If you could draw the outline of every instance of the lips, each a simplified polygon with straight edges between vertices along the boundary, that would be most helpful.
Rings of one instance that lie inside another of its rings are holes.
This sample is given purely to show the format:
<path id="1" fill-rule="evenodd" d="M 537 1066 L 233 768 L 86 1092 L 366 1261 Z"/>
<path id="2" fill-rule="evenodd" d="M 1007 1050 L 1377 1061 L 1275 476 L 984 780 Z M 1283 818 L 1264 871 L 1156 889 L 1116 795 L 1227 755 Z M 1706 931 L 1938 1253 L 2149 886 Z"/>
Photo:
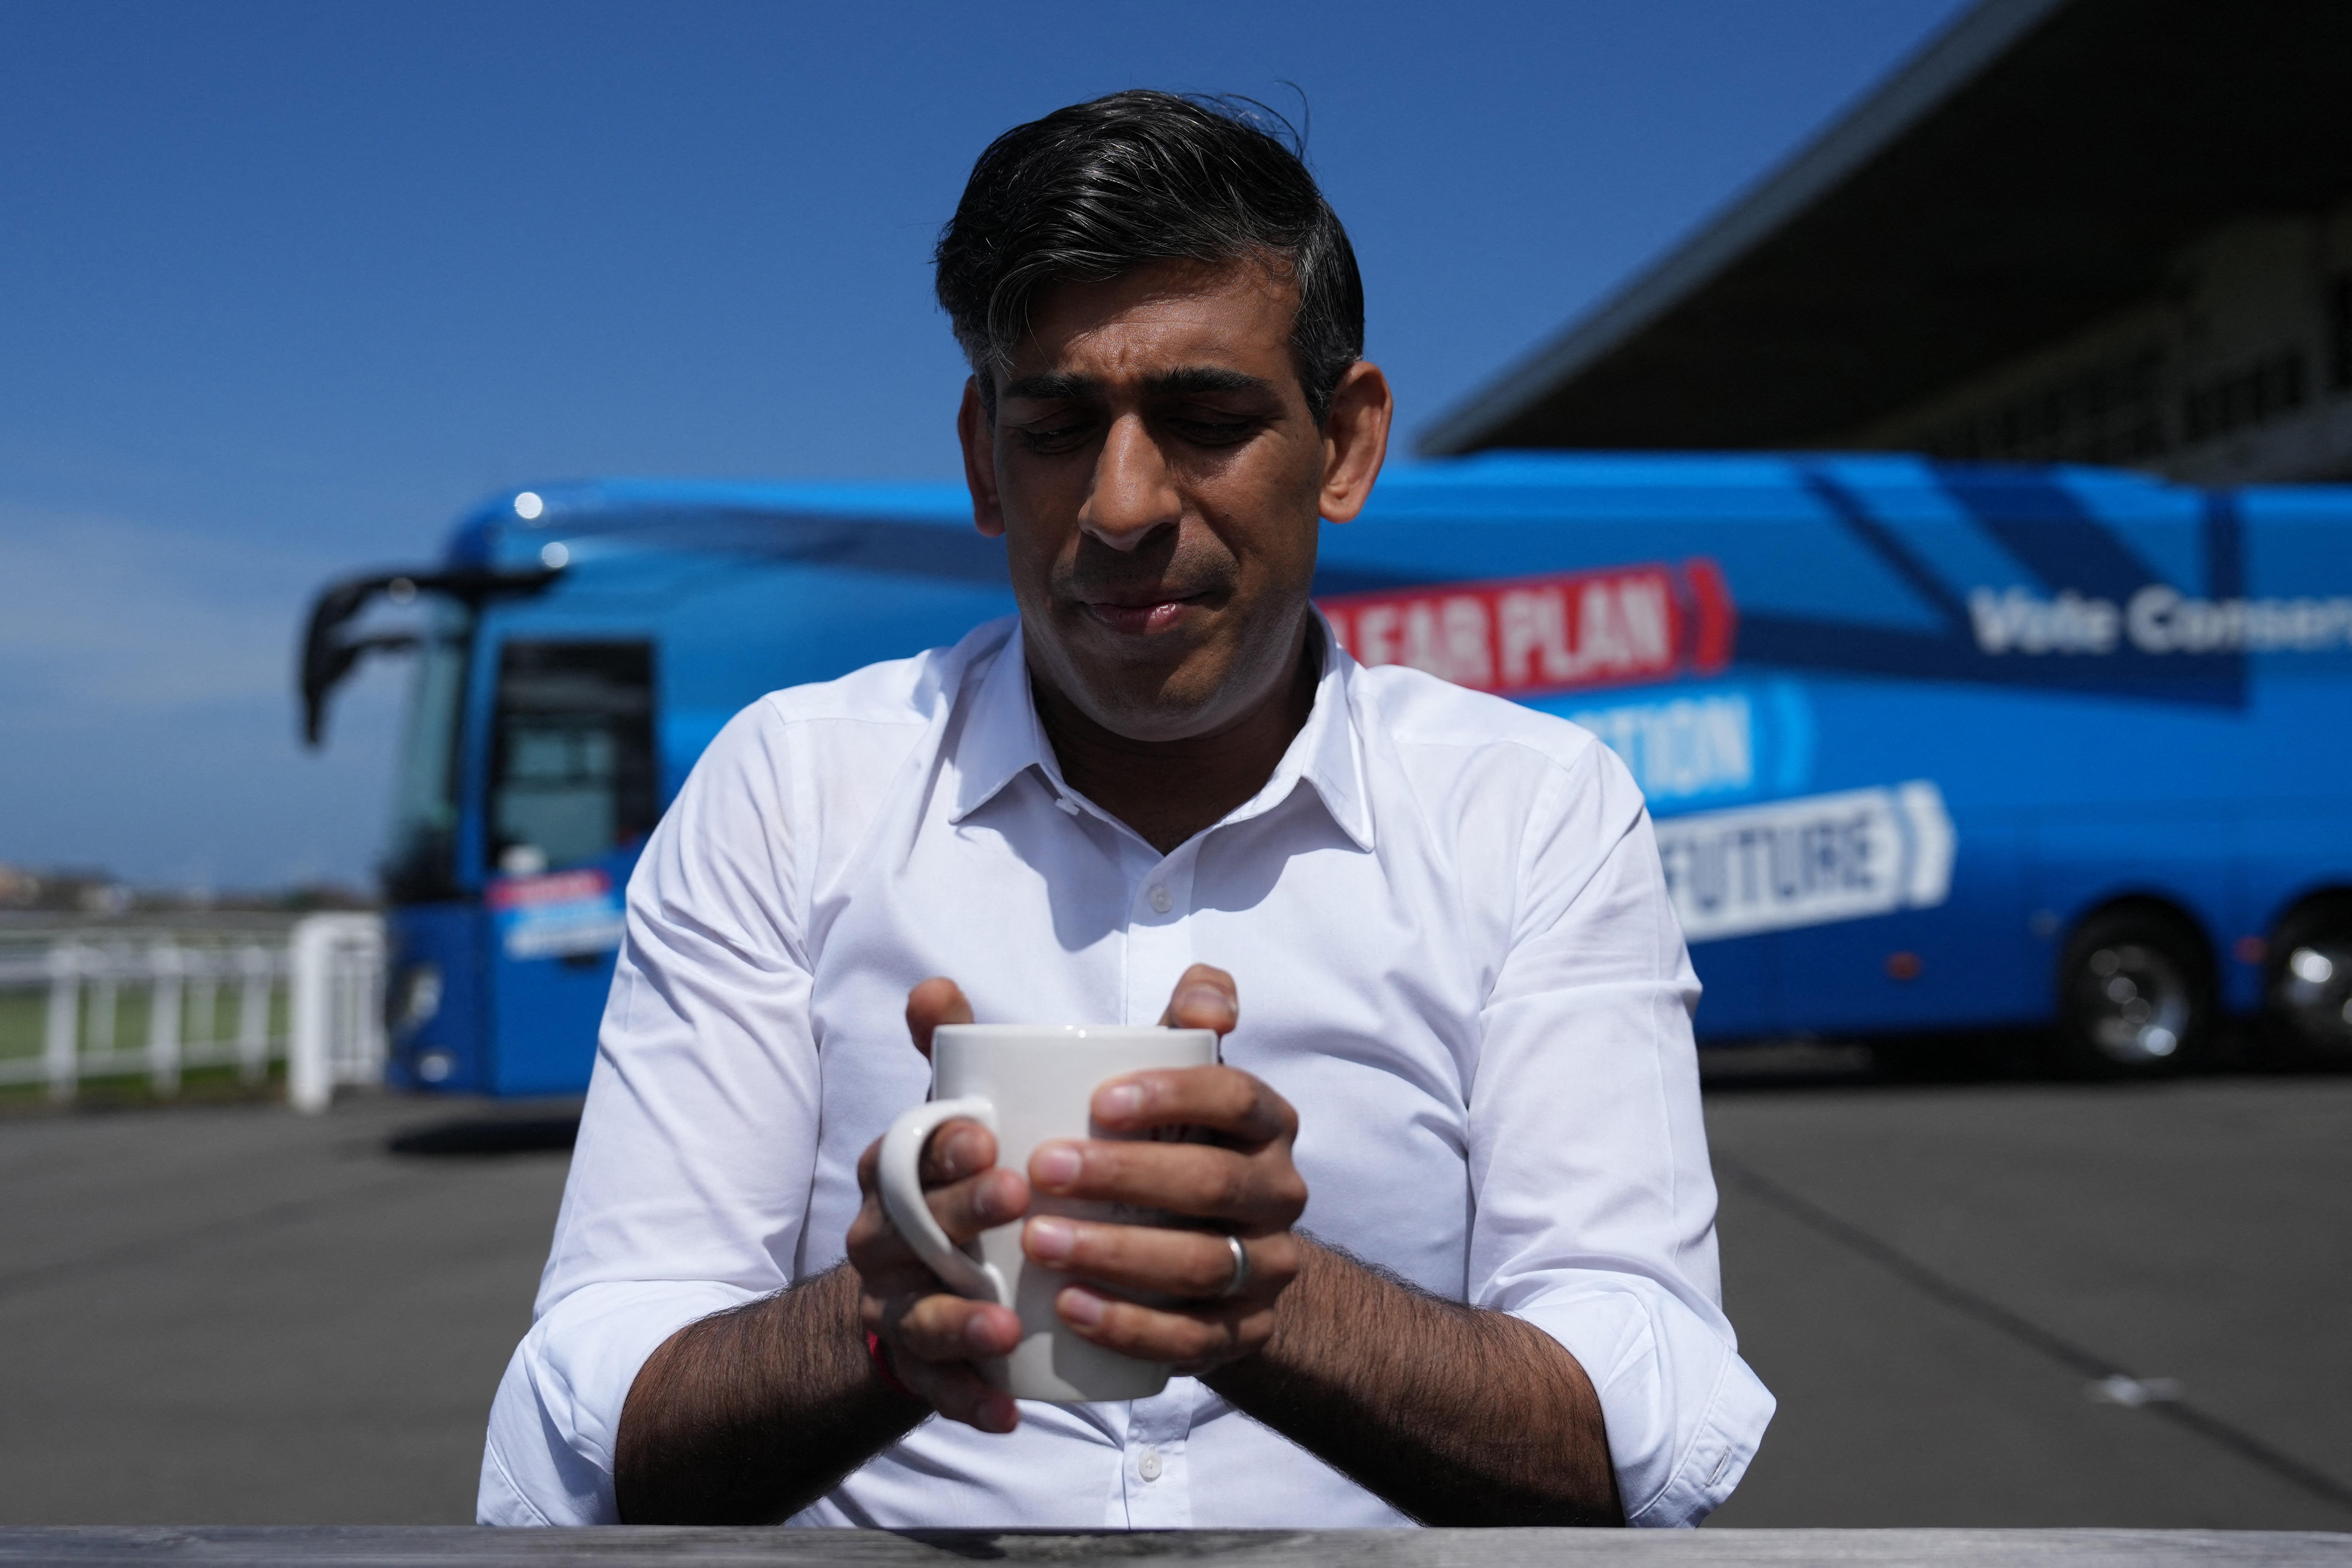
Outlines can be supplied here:
<path id="1" fill-rule="evenodd" d="M 1087 614 L 1108 629 L 1125 636 L 1150 636 L 1172 630 L 1201 605 L 1202 595 L 1174 595 L 1163 594 L 1148 595 L 1123 595 L 1116 597 L 1083 602 Z"/>

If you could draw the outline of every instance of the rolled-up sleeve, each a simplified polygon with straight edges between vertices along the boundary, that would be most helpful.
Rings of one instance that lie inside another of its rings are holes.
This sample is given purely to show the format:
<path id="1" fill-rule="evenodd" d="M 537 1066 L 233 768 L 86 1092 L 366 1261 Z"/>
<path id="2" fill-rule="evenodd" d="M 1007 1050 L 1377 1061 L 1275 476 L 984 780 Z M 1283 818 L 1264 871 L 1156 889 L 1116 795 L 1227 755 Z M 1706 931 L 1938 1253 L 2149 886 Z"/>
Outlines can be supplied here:
<path id="1" fill-rule="evenodd" d="M 1471 1101 L 1471 1175 L 1475 1199 L 1468 1277 L 1469 1299 L 1540 1326 L 1576 1356 L 1599 1394 L 1628 1522 L 1646 1526 L 1692 1526 L 1730 1495 L 1774 1410 L 1774 1399 L 1738 1355 L 1735 1335 L 1722 1310 L 1714 1226 L 1716 1191 L 1706 1153 L 1690 1015 L 1699 990 L 1665 888 L 1650 822 L 1637 787 L 1615 755 L 1596 743 L 1555 774 L 1530 811 L 1521 848 L 1510 950 L 1490 992 Z"/>
<path id="2" fill-rule="evenodd" d="M 789 1284 L 816 1159 L 819 1089 L 809 1009 L 811 985 L 791 829 L 795 804 L 778 797 L 791 775 L 774 754 L 788 732 L 756 703 L 713 742 L 653 837 L 629 887 L 627 924 L 571 1171 L 530 1331 L 514 1354 L 496 1395 L 482 1467 L 478 1517 L 488 1524 L 591 1524 L 614 1521 L 614 1453 L 623 1405 L 645 1360 L 681 1326 Z"/>

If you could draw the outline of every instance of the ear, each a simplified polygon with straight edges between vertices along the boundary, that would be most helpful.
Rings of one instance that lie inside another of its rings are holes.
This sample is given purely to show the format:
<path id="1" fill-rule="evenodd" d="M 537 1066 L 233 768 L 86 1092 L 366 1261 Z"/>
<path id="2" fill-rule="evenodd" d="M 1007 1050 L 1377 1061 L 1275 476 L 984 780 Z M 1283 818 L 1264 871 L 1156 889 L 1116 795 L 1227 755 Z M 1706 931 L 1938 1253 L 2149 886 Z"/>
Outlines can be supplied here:
<path id="1" fill-rule="evenodd" d="M 1002 537 L 1004 528 L 996 477 L 993 425 L 981 398 L 976 376 L 966 381 L 957 422 L 968 488 L 972 500 L 975 526 L 984 537 Z"/>
<path id="2" fill-rule="evenodd" d="M 1347 523 L 1362 510 L 1384 462 L 1393 410 L 1393 395 L 1382 372 L 1373 363 L 1359 360 L 1347 371 L 1334 393 L 1324 427 L 1324 473 L 1319 500 L 1320 516 L 1335 523 Z"/>

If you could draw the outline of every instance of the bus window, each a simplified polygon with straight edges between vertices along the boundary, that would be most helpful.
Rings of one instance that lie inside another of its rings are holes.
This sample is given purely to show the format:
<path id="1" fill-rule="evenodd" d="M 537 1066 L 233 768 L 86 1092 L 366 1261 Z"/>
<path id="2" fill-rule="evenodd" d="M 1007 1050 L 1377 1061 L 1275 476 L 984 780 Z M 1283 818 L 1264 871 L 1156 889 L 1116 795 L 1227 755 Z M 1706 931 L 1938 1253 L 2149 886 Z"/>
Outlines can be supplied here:
<path id="1" fill-rule="evenodd" d="M 395 903 L 435 902 L 457 897 L 455 847 L 458 820 L 459 738 L 473 616 L 462 602 L 436 599 L 428 608 L 425 628 L 420 637 L 396 783 L 390 852 L 382 869 L 387 895 Z"/>
<path id="2" fill-rule="evenodd" d="M 586 642 L 507 641 L 499 671 L 491 766 L 489 858 L 494 870 L 520 875 L 589 860 L 648 834 L 656 818 L 651 644 L 641 640 Z"/>

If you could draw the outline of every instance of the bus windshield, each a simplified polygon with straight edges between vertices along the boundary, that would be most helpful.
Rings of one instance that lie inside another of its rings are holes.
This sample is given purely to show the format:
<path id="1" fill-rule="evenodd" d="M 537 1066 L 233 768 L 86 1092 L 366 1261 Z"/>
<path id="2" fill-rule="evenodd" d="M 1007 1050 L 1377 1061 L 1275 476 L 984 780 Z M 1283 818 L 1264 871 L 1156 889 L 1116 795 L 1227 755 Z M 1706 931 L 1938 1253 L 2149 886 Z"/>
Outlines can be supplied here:
<path id="1" fill-rule="evenodd" d="M 397 764 L 390 850 L 383 869 L 385 892 L 394 902 L 423 902 L 457 898 L 456 844 L 459 813 L 459 740 L 474 615 L 463 602 L 436 596 L 426 608 L 425 626 L 420 636 L 404 733 Z"/>
<path id="2" fill-rule="evenodd" d="M 528 875 L 589 860 L 642 839 L 658 817 L 654 751 L 653 648 L 647 640 L 545 641 L 509 639 L 499 658 L 490 761 L 489 868 L 509 875 Z"/>

